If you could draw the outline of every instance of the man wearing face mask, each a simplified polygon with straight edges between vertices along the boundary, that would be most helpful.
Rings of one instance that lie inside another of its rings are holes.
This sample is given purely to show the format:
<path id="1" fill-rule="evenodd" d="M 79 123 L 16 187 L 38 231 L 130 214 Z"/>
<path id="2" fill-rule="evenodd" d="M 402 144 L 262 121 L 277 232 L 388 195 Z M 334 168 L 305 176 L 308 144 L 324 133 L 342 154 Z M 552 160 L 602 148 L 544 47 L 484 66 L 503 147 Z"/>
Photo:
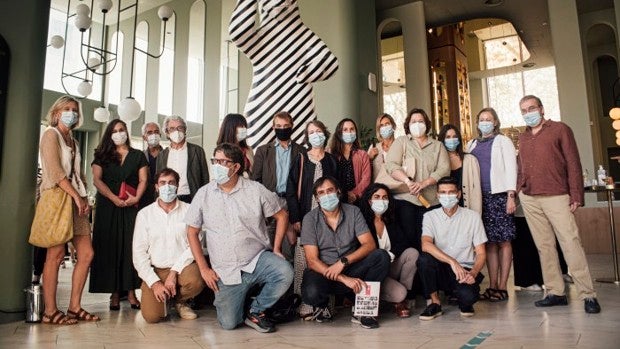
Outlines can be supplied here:
<path id="1" fill-rule="evenodd" d="M 585 254 L 579 236 L 579 230 L 575 222 L 574 213 L 584 202 L 584 191 L 581 165 L 578 150 L 572 130 L 564 123 L 544 119 L 544 108 L 540 99 L 532 95 L 526 95 L 521 100 L 519 106 L 527 127 L 525 132 L 519 135 L 519 152 L 517 189 L 523 210 L 539 254 L 547 297 L 534 303 L 538 307 L 547 307 L 568 304 L 556 248 L 556 237 L 560 244 L 580 298 L 584 301 L 585 313 L 599 313 L 601 309 L 596 297 Z"/>
<path id="2" fill-rule="evenodd" d="M 155 201 L 156 197 L 154 191 L 155 177 L 157 165 L 157 158 L 159 154 L 163 149 L 160 143 L 160 128 L 158 124 L 154 122 L 148 122 L 142 126 L 142 138 L 147 144 L 147 148 L 143 151 L 146 157 L 149 165 L 149 174 L 148 185 L 140 203 L 140 208 L 150 204 Z"/>
<path id="3" fill-rule="evenodd" d="M 302 223 L 301 240 L 306 256 L 308 267 L 305 271 L 301 288 L 303 302 L 314 307 L 313 319 L 318 322 L 331 322 L 332 315 L 328 308 L 329 294 L 347 294 L 353 299 L 353 293 L 359 293 L 365 286 L 365 281 L 383 281 L 388 274 L 390 265 L 390 257 L 386 250 L 377 249 L 373 237 L 359 208 L 339 201 L 340 190 L 336 178 L 326 176 L 318 179 L 313 185 L 313 193 L 320 205 L 305 215 Z M 375 317 L 352 317 L 351 321 L 367 329 L 380 327 Z"/>
<path id="4" fill-rule="evenodd" d="M 154 176 L 158 200 L 138 212 L 136 220 L 132 245 L 134 266 L 143 281 L 141 287 L 142 292 L 141 305 L 141 311 L 144 318 L 148 323 L 156 323 L 167 316 L 167 301 L 174 299 L 177 312 L 182 319 L 193 320 L 198 316 L 188 305 L 187 301 L 200 293 L 205 286 L 188 244 L 184 219 L 189 208 L 189 204 L 178 200 L 176 192 L 179 181 L 179 174 L 170 168 L 164 168 Z"/>
<path id="5" fill-rule="evenodd" d="M 480 215 L 476 212 L 458 205 L 461 194 L 457 181 L 450 177 L 442 177 L 437 184 L 437 197 L 442 207 L 428 212 L 423 217 L 422 252 L 417 262 L 419 275 L 422 282 L 425 298 L 430 301 L 423 313 L 418 317 L 422 320 L 431 320 L 443 314 L 438 291 L 442 290 L 453 295 L 457 300 L 462 316 L 469 317 L 474 315 L 473 305 L 479 298 L 480 284 L 484 277 L 480 272 L 484 266 L 486 258 L 485 244 L 487 239 Z"/>
<path id="6" fill-rule="evenodd" d="M 265 315 L 265 310 L 272 306 L 289 288 L 293 280 L 293 271 L 291 265 L 281 255 L 281 243 L 288 226 L 288 214 L 280 205 L 278 197 L 259 183 L 243 177 L 244 165 L 243 152 L 236 144 L 222 143 L 216 147 L 211 160 L 214 180 L 198 191 L 185 218 L 189 243 L 203 279 L 209 288 L 215 291 L 215 304 L 218 321 L 223 328 L 229 330 L 233 329 L 242 322 L 258 331 L 263 333 L 275 331 L 275 326 Z M 257 285 L 262 285 L 261 291 L 252 302 L 244 321 L 244 305 L 248 290 Z M 265 220 L 268 216 L 276 220 L 275 240 L 272 253 Z M 203 227 L 206 231 L 207 247 L 210 259 L 209 264 L 205 259 L 198 236 Z"/>
<path id="7" fill-rule="evenodd" d="M 266 188 L 275 193 L 279 197 L 280 205 L 286 209 L 286 187 L 292 160 L 297 158 L 299 153 L 305 152 L 303 147 L 290 139 L 293 131 L 293 117 L 287 112 L 284 111 L 274 114 L 272 128 L 274 131 L 277 139 L 261 146 L 257 150 L 254 156 L 254 161 L 251 173 L 251 179 L 263 184 Z M 294 245 L 296 237 L 291 229 L 287 233 L 287 239 L 290 245 Z M 269 225 L 269 229 L 270 239 L 273 240 L 275 233 L 275 222 L 271 221 Z"/>
<path id="8" fill-rule="evenodd" d="M 159 171 L 166 167 L 171 168 L 178 172 L 180 177 L 177 194 L 179 200 L 190 203 L 199 188 L 203 186 L 209 182 L 209 174 L 204 149 L 198 145 L 187 142 L 186 138 L 187 126 L 185 120 L 178 116 L 170 116 L 165 119 L 163 127 L 167 137 L 170 141 L 170 147 L 163 150 L 157 158 L 157 170 Z"/>

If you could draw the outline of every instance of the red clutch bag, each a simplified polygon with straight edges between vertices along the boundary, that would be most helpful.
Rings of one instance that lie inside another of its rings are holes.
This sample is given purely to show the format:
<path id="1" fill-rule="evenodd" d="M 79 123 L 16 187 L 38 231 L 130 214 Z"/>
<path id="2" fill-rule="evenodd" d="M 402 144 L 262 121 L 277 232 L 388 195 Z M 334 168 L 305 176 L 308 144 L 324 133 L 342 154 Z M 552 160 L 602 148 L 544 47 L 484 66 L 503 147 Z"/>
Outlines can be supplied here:
<path id="1" fill-rule="evenodd" d="M 122 200 L 125 200 L 129 198 L 129 195 L 134 196 L 136 196 L 137 192 L 136 188 L 135 188 L 123 181 L 120 188 L 118 197 Z M 139 206 L 136 203 L 135 207 Z"/>

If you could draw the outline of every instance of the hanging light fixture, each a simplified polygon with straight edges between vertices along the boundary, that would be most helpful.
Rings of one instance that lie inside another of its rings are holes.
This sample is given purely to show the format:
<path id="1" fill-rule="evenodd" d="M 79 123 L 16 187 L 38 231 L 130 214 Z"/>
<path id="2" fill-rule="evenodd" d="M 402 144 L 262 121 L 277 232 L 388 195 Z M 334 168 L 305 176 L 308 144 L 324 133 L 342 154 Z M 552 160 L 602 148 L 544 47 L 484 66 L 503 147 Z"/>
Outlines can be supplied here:
<path id="1" fill-rule="evenodd" d="M 109 120 L 110 113 L 106 107 L 103 105 L 94 110 L 94 119 L 99 122 L 103 123 L 107 123 Z"/>

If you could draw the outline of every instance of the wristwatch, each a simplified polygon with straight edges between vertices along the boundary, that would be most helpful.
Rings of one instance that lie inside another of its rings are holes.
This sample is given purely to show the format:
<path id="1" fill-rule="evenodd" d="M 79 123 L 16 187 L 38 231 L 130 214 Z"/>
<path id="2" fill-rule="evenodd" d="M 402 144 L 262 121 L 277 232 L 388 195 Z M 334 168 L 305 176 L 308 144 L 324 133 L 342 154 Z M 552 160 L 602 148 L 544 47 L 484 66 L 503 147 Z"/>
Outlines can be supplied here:
<path id="1" fill-rule="evenodd" d="M 349 261 L 347 257 L 343 257 L 339 259 L 341 260 L 340 261 L 345 267 L 349 265 Z"/>

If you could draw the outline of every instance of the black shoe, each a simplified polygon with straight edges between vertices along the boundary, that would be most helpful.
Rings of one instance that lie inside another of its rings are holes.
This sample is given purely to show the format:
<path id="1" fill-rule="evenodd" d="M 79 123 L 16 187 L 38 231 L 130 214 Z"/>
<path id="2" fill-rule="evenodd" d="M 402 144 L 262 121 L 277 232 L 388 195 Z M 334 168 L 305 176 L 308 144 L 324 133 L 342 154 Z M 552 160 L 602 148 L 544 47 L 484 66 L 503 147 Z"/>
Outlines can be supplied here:
<path id="1" fill-rule="evenodd" d="M 535 306 L 538 307 L 549 307 L 559 305 L 566 305 L 568 304 L 567 297 L 565 296 L 559 296 L 551 294 L 549 294 L 543 299 L 535 302 Z"/>
<path id="2" fill-rule="evenodd" d="M 441 306 L 442 305 L 434 303 L 430 303 L 426 308 L 420 315 L 419 318 L 421 320 L 431 320 L 443 314 L 442 311 Z"/>
<path id="3" fill-rule="evenodd" d="M 275 331 L 275 327 L 273 323 L 265 316 L 264 312 L 259 313 L 249 313 L 245 320 L 245 324 L 259 332 L 264 333 L 269 333 Z"/>
<path id="4" fill-rule="evenodd" d="M 310 320 L 313 320 L 320 323 L 327 322 L 331 322 L 332 320 L 332 315 L 328 307 L 323 308 L 319 307 L 314 307 L 314 311 L 310 317 Z"/>
<path id="5" fill-rule="evenodd" d="M 601 308 L 596 298 L 588 298 L 584 299 L 584 304 L 585 312 L 591 314 L 593 314 L 600 313 L 601 309 Z"/>
<path id="6" fill-rule="evenodd" d="M 467 317 L 471 317 L 474 316 L 475 312 L 473 306 L 471 305 L 467 306 L 460 307 L 460 312 L 461 316 Z"/>

